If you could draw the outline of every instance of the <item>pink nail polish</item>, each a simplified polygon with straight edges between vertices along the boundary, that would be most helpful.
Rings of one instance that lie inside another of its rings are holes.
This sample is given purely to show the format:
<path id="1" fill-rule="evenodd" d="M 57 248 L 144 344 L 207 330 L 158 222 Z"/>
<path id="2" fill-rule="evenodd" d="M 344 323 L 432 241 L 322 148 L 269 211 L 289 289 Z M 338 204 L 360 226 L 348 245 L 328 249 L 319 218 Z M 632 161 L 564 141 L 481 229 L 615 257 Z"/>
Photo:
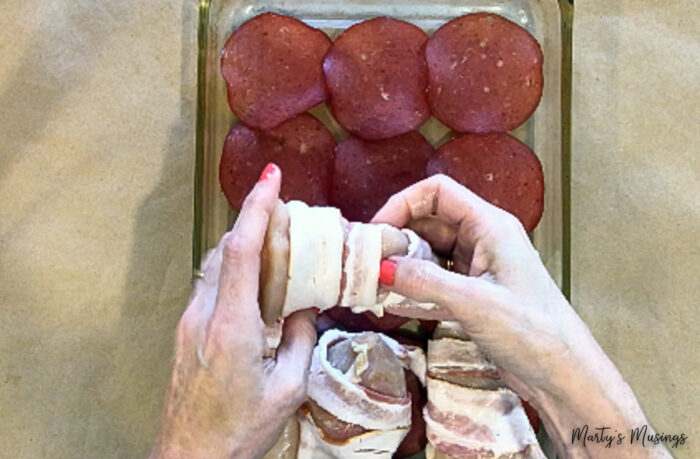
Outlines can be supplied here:
<path id="1" fill-rule="evenodd" d="M 381 283 L 388 286 L 393 286 L 395 279 L 395 274 L 397 263 L 392 260 L 387 259 L 381 260 L 380 269 L 380 274 L 379 279 Z"/>
<path id="2" fill-rule="evenodd" d="M 277 166 L 273 163 L 268 163 L 267 165 L 262 172 L 258 182 L 261 182 L 265 180 L 275 173 L 276 169 L 277 171 Z"/>

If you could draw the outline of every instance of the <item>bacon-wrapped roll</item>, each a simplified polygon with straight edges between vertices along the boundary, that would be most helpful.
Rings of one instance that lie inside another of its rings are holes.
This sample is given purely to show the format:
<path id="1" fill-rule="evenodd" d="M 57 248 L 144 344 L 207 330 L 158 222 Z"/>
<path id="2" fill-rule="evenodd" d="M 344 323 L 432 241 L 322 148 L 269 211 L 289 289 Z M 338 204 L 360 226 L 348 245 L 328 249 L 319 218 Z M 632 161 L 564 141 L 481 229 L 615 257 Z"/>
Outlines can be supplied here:
<path id="1" fill-rule="evenodd" d="M 443 338 L 430 341 L 428 349 L 427 377 L 428 403 L 423 411 L 429 444 L 426 453 L 428 459 L 459 458 L 463 459 L 500 458 L 545 458 L 543 454 L 518 396 L 503 383 L 494 364 L 482 353 L 472 341 L 464 340 L 465 336 L 458 326 L 441 324 L 435 335 Z"/>
<path id="2" fill-rule="evenodd" d="M 420 349 L 408 349 L 385 335 L 369 332 L 354 334 L 330 329 L 321 338 L 313 353 L 309 377 L 307 403 L 299 410 L 300 432 L 299 459 L 334 458 L 390 458 L 410 429 L 411 423 L 411 398 L 407 389 L 404 369 L 412 369 L 422 381 L 425 368 L 425 357 Z"/>
<path id="3" fill-rule="evenodd" d="M 313 307 L 325 310 L 337 305 L 349 308 L 356 313 L 370 311 L 379 317 L 383 316 L 385 307 L 397 308 L 400 315 L 419 318 L 428 318 L 442 311 L 436 305 L 415 303 L 394 293 L 379 291 L 379 267 L 382 259 L 395 255 L 424 259 L 438 262 L 429 245 L 410 229 L 399 229 L 383 224 L 349 223 L 342 217 L 338 209 L 330 207 L 310 207 L 299 201 L 291 201 L 285 204 L 280 201 L 271 215 L 261 256 L 260 301 L 263 320 L 269 324 L 298 310 Z"/>

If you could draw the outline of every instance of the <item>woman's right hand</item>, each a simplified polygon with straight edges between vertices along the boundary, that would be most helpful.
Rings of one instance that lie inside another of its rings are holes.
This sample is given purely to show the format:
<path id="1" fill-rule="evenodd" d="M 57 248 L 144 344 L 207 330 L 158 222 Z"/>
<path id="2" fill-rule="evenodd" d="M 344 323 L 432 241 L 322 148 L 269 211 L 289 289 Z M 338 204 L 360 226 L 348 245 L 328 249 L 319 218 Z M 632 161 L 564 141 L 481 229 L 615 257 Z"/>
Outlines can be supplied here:
<path id="1" fill-rule="evenodd" d="M 387 288 L 417 301 L 435 303 L 449 310 L 471 338 L 497 365 L 505 382 L 537 409 L 561 454 L 570 449 L 572 429 L 585 424 L 615 426 L 620 430 L 647 423 L 632 392 L 553 281 L 519 221 L 512 215 L 485 201 L 447 176 L 435 175 L 397 193 L 378 212 L 372 222 L 413 228 L 439 252 L 447 252 L 454 260 L 454 271 L 448 271 L 429 261 L 397 258 L 393 284 Z M 605 450 L 613 455 L 623 452 L 618 447 Z"/>
<path id="2" fill-rule="evenodd" d="M 447 176 L 437 175 L 412 186 L 393 196 L 374 218 L 372 222 L 380 222 L 402 227 L 407 225 L 414 229 L 438 251 L 451 255 L 454 263 L 454 272 L 447 271 L 432 263 L 410 259 L 399 259 L 395 273 L 394 285 L 388 288 L 420 302 L 433 302 L 449 310 L 469 335 L 501 368 L 505 381 L 518 387 L 530 399 L 538 389 L 548 389 L 552 376 L 547 374 L 551 361 L 570 355 L 570 324 L 578 319 L 547 272 L 519 221 L 512 215 L 488 203 Z"/>

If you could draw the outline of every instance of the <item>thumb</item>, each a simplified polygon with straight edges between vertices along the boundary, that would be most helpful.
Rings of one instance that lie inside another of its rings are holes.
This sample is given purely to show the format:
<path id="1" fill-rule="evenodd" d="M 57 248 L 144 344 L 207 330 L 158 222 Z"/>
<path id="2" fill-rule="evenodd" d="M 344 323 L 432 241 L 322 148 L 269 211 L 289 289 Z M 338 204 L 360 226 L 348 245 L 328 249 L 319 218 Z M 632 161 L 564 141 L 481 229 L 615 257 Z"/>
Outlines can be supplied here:
<path id="1" fill-rule="evenodd" d="M 310 309 L 298 311 L 284 319 L 282 339 L 276 353 L 276 364 L 269 377 L 267 385 L 270 399 L 280 401 L 279 406 L 288 406 L 294 411 L 305 400 L 308 372 L 312 353 L 317 337 L 315 325 L 315 313 Z"/>
<path id="2" fill-rule="evenodd" d="M 475 309 L 489 303 L 498 293 L 500 287 L 488 281 L 481 278 L 467 276 L 450 271 L 444 269 L 434 262 L 418 259 L 397 257 L 389 261 L 396 262 L 392 285 L 385 284 L 386 288 L 401 295 L 418 302 L 434 303 L 450 312 L 454 318 L 461 321 L 467 319 Z"/>

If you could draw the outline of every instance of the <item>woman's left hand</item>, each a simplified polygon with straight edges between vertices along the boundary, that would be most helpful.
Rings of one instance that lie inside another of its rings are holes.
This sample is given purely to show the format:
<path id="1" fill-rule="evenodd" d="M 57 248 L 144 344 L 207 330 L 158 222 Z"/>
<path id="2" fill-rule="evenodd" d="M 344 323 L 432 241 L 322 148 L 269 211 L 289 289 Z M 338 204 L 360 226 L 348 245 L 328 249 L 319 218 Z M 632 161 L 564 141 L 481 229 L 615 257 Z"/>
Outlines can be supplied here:
<path id="1" fill-rule="evenodd" d="M 197 281 L 188 306 L 181 319 L 176 334 L 175 362 L 165 404 L 160 432 L 150 457 L 246 457 L 260 457 L 273 446 L 288 419 L 304 401 L 308 366 L 315 341 L 314 313 L 310 310 L 300 311 L 285 320 L 282 341 L 274 359 L 265 359 L 266 342 L 258 302 L 260 256 L 269 217 L 278 198 L 281 179 L 280 169 L 273 165 L 268 167 L 245 201 L 233 229 L 223 237 L 218 246 L 202 264 L 203 277 Z"/>

